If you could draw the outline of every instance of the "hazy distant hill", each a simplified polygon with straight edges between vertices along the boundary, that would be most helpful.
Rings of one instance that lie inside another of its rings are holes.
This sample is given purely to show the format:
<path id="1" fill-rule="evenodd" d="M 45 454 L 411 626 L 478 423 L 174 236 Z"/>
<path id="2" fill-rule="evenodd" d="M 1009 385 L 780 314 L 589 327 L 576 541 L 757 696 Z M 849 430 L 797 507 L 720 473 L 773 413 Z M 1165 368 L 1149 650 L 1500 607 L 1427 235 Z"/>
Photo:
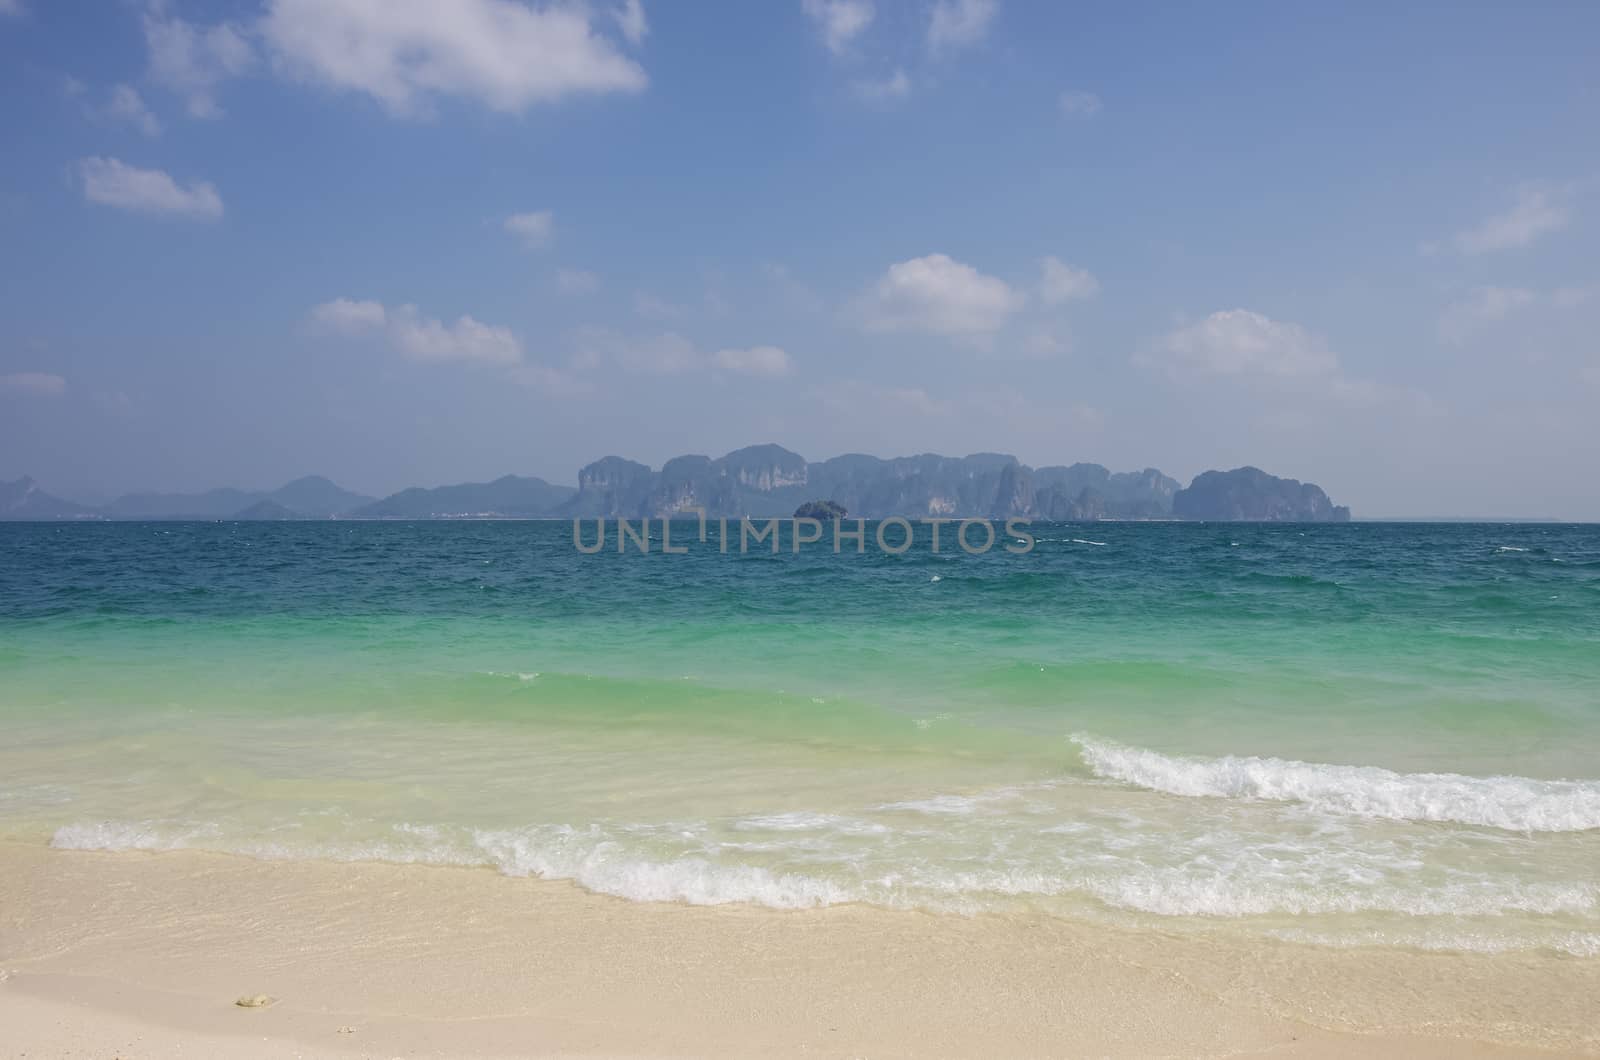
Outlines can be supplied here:
<path id="1" fill-rule="evenodd" d="M 263 499 L 278 504 L 300 516 L 318 518 L 324 518 L 349 512 L 373 502 L 374 498 L 344 489 L 323 476 L 310 475 L 295 480 L 265 495 Z"/>
<path id="2" fill-rule="evenodd" d="M 301 478 L 268 493 L 221 489 L 194 494 L 129 494 L 100 509 L 88 509 L 44 495 L 30 479 L 0 486 L 0 518 L 240 519 L 347 518 L 368 519 L 517 518 L 655 518 L 704 510 L 708 517 L 787 517 L 805 502 L 828 501 L 844 507 L 853 518 L 1022 518 L 1038 520 L 1163 519 L 1347 521 L 1349 509 L 1337 506 L 1314 484 L 1279 478 L 1252 467 L 1201 473 L 1187 489 L 1155 468 L 1117 473 L 1090 462 L 1032 468 L 1006 453 L 978 453 L 955 458 L 931 453 L 888 459 L 852 453 L 815 463 L 774 443 L 741 448 L 718 458 L 695 454 L 672 457 L 659 469 L 618 456 L 606 456 L 579 469 L 577 489 L 509 474 L 491 482 L 407 489 L 376 501 L 343 489 L 320 475 Z"/>
<path id="3" fill-rule="evenodd" d="M 264 499 L 253 504 L 231 516 L 232 521 L 277 521 L 304 520 L 306 516 L 274 501 Z"/>
<path id="4" fill-rule="evenodd" d="M 553 485 L 539 478 L 507 475 L 488 483 L 471 483 L 430 488 L 410 488 L 352 511 L 350 517 L 366 519 L 415 519 L 489 517 L 534 517 L 547 515 L 576 493 L 571 487 Z"/>
<path id="5" fill-rule="evenodd" d="M 137 493 L 120 496 L 100 509 L 108 517 L 118 519 L 224 519 L 262 499 L 263 494 L 228 488 L 220 488 L 193 494 L 161 493 Z"/>
<path id="6" fill-rule="evenodd" d="M 46 520 L 95 518 L 94 511 L 85 507 L 53 496 L 40 489 L 35 481 L 26 475 L 12 482 L 0 482 L 0 520 Z"/>
<path id="7" fill-rule="evenodd" d="M 327 518 L 370 503 L 372 498 L 343 489 L 324 477 L 313 475 L 297 479 L 273 491 L 244 491 L 232 488 L 220 488 L 198 493 L 140 493 L 123 495 L 100 509 L 107 517 L 119 519 L 224 519 L 245 517 L 240 513 L 262 502 L 270 502 L 289 511 L 292 518 Z"/>

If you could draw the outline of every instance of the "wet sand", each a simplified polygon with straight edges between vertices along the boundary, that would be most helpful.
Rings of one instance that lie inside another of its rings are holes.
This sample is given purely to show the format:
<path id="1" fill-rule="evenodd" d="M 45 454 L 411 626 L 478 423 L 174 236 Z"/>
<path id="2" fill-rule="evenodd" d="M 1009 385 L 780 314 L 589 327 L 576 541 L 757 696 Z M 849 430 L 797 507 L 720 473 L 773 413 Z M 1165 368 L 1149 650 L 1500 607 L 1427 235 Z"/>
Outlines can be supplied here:
<path id="1" fill-rule="evenodd" d="M 940 916 L 853 906 L 786 912 L 750 907 L 637 903 L 589 894 L 568 883 L 505 878 L 487 870 L 260 860 L 195 852 L 103 854 L 0 842 L 0 1054 L 8 1057 L 671 1056 L 1072 1056 L 1463 1057 L 1600 1055 L 1600 960 L 1544 954 L 1455 954 L 1230 941 L 1016 916 Z M 264 994 L 276 1000 L 264 1007 L 240 1008 L 235 999 Z"/>

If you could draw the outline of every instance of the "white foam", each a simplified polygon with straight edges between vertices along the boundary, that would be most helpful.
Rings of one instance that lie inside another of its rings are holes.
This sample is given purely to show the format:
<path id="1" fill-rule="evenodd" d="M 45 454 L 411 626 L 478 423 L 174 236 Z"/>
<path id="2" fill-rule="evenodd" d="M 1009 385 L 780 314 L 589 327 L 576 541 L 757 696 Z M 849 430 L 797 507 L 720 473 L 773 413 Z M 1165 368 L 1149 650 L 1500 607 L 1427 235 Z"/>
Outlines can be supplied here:
<path id="1" fill-rule="evenodd" d="M 342 838 L 290 827 L 263 833 L 179 820 L 90 821 L 64 826 L 54 834 L 54 847 L 93 850 L 213 850 L 264 859 L 313 859 L 484 866 L 509 876 L 571 881 L 587 890 L 636 901 L 676 901 L 699 905 L 746 903 L 785 910 L 853 903 L 967 914 L 1003 909 L 1016 902 L 1072 915 L 1093 905 L 1160 916 L 1234 920 L 1288 916 L 1313 918 L 1293 929 L 1347 939 L 1374 928 L 1366 922 L 1331 924 L 1315 918 L 1371 914 L 1406 917 L 1375 928 L 1447 949 L 1471 948 L 1453 939 L 1481 931 L 1483 945 L 1554 946 L 1569 953 L 1595 955 L 1600 886 L 1585 873 L 1544 879 L 1460 868 L 1419 874 L 1418 849 L 1410 844 L 1351 845 L 1336 838 L 1359 824 L 1335 821 L 1316 835 L 1289 838 L 1225 828 L 1162 834 L 1131 819 L 1102 820 L 1096 815 L 1037 831 L 1008 829 L 1002 819 L 966 816 L 955 807 L 980 803 L 983 797 L 959 796 L 960 802 L 935 802 L 947 816 L 935 827 L 906 831 L 856 817 L 809 811 L 758 814 L 729 820 L 725 832 L 713 821 L 552 824 L 477 830 L 464 826 L 347 820 Z M 942 845 L 962 832 L 986 841 L 953 857 Z M 1030 857 L 1027 834 L 1052 837 Z M 1477 842 L 1506 842 L 1502 837 L 1477 837 Z M 1538 925 L 1527 918 L 1558 918 Z M 1521 934 L 1530 928 L 1545 942 Z"/>
<path id="2" fill-rule="evenodd" d="M 1073 538 L 1071 539 L 1072 543 L 1084 544 L 1096 546 L 1104 546 L 1108 543 L 1101 541 L 1096 541 L 1084 539 Z"/>
<path id="3" fill-rule="evenodd" d="M 70 824 L 57 829 L 51 840 L 51 846 L 60 849 L 99 851 L 160 851 L 184 849 L 192 845 L 193 841 L 219 835 L 217 827 L 154 821 L 88 821 Z"/>
<path id="4" fill-rule="evenodd" d="M 908 800 L 884 804 L 875 808 L 881 811 L 906 811 L 930 815 L 968 815 L 973 813 L 984 800 L 980 797 L 946 794 L 923 799 Z"/>
<path id="5" fill-rule="evenodd" d="M 1082 880 L 1080 887 L 1108 905 L 1166 916 L 1196 916 L 1222 918 L 1284 914 L 1311 916 L 1381 912 L 1424 917 L 1499 916 L 1514 912 L 1547 916 L 1590 914 L 1596 907 L 1596 887 L 1586 883 L 1528 883 L 1473 881 L 1426 888 L 1404 888 L 1392 885 L 1337 886 L 1323 880 L 1321 886 L 1308 887 L 1304 880 L 1252 876 L 1242 872 L 1196 872 L 1192 867 L 1152 870 Z"/>
<path id="6" fill-rule="evenodd" d="M 681 901 L 699 906 L 741 902 L 786 909 L 816 907 L 854 900 L 846 890 L 830 881 L 794 873 L 778 873 L 752 865 L 717 865 L 703 858 L 686 857 L 658 860 L 635 856 L 593 829 L 535 827 L 520 831 L 477 831 L 474 841 L 504 875 L 573 880 L 588 890 L 638 901 Z"/>
<path id="7" fill-rule="evenodd" d="M 814 831 L 826 831 L 849 835 L 881 835 L 890 831 L 886 825 L 833 814 L 802 811 L 750 816 L 739 819 L 733 823 L 733 829 L 740 831 L 807 832 Z"/>
<path id="8" fill-rule="evenodd" d="M 1600 828 L 1600 781 L 1537 780 L 1518 776 L 1477 777 L 1434 773 L 1405 774 L 1375 767 L 1318 764 L 1272 758 L 1226 756 L 1217 758 L 1171 756 L 1078 734 L 1072 737 L 1094 775 L 1177 796 L 1260 799 L 1304 803 L 1317 810 L 1393 820 L 1449 822 L 1525 832 L 1572 832 Z"/>

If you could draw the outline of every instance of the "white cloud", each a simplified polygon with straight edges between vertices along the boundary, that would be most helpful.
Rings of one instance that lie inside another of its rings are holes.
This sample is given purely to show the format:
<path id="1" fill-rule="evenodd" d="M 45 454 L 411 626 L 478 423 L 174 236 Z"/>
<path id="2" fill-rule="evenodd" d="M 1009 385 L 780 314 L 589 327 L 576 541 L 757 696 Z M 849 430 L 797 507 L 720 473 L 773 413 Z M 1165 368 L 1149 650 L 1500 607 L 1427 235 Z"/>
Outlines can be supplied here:
<path id="1" fill-rule="evenodd" d="M 866 329 L 877 332 L 921 332 L 952 337 L 986 337 L 1001 328 L 1026 299 L 1002 281 L 942 254 L 933 254 L 892 265 L 862 300 L 861 308 Z"/>
<path id="2" fill-rule="evenodd" d="M 938 0 L 933 9 L 926 39 L 931 52 L 938 53 L 972 45 L 982 40 L 999 8 L 999 0 Z"/>
<path id="3" fill-rule="evenodd" d="M 837 55 L 846 50 L 853 39 L 865 30 L 873 20 L 875 13 L 874 4 L 869 0 L 802 0 L 801 5 L 805 14 L 815 22 L 828 48 Z"/>
<path id="4" fill-rule="evenodd" d="M 0 16 L 20 16 L 25 13 L 25 9 L 22 4 L 21 0 L 0 0 Z"/>
<path id="5" fill-rule="evenodd" d="M 1566 228 L 1571 218 L 1564 192 L 1545 184 L 1531 183 L 1517 188 L 1515 204 L 1506 212 L 1492 216 L 1476 227 L 1458 234 L 1455 238 L 1456 249 L 1466 254 L 1477 254 L 1528 246 L 1543 235 Z"/>
<path id="6" fill-rule="evenodd" d="M 739 374 L 777 378 L 789 375 L 792 370 L 792 362 L 786 351 L 778 347 L 769 345 L 738 349 L 723 349 L 710 355 L 710 359 L 717 367 Z"/>
<path id="7" fill-rule="evenodd" d="M 625 0 L 622 7 L 614 10 L 613 14 L 624 37 L 630 44 L 636 46 L 640 45 L 648 33 L 649 28 L 647 18 L 641 0 Z"/>
<path id="8" fill-rule="evenodd" d="M 586 270 L 561 268 L 556 271 L 556 286 L 561 294 L 569 296 L 582 296 L 592 294 L 598 290 L 600 285 L 599 277 L 594 273 Z"/>
<path id="9" fill-rule="evenodd" d="M 58 396 L 64 393 L 67 387 L 66 379 L 58 375 L 39 372 L 22 372 L 0 376 L 0 393 L 10 393 L 37 396 Z"/>
<path id="10" fill-rule="evenodd" d="M 1324 421 L 1326 417 L 1355 410 L 1389 407 L 1407 415 L 1436 415 L 1439 406 L 1426 394 L 1415 389 L 1344 375 L 1337 355 L 1321 339 L 1296 323 L 1277 321 L 1245 309 L 1221 311 L 1170 332 L 1157 343 L 1151 353 L 1135 356 L 1135 362 L 1164 369 L 1171 379 L 1187 388 L 1199 388 L 1207 378 L 1220 382 L 1224 389 L 1237 388 L 1247 397 L 1256 413 L 1278 428 Z M 1212 391 L 1206 400 L 1216 399 L 1218 410 L 1228 408 L 1224 394 Z"/>
<path id="11" fill-rule="evenodd" d="M 415 305 L 406 304 L 390 309 L 375 301 L 361 301 L 339 298 L 314 307 L 310 314 L 313 323 L 330 331 L 349 336 L 382 332 L 392 347 L 410 358 L 421 361 L 442 361 L 463 360 L 511 364 L 522 359 L 522 345 L 509 328 L 484 324 L 467 314 L 448 325 L 437 318 L 422 316 Z"/>
<path id="12" fill-rule="evenodd" d="M 703 352 L 690 340 L 678 332 L 669 331 L 653 335 L 626 335 L 606 328 L 593 327 L 580 330 L 575 363 L 592 369 L 610 363 L 637 374 L 656 376 L 676 376 L 721 371 L 759 378 L 781 378 L 793 373 L 793 363 L 789 354 L 778 346 L 766 345 Z"/>
<path id="13" fill-rule="evenodd" d="M 323 329 L 346 335 L 352 335 L 382 328 L 387 322 L 386 309 L 381 303 L 369 300 L 357 301 L 341 297 L 315 307 L 311 314 L 313 322 Z"/>
<path id="14" fill-rule="evenodd" d="M 161 131 L 160 122 L 148 108 L 140 94 L 131 85 L 119 84 L 112 88 L 106 110 L 106 114 L 115 119 L 130 122 L 148 136 L 157 136 Z"/>
<path id="15" fill-rule="evenodd" d="M 483 324 L 467 314 L 460 317 L 452 324 L 446 326 L 439 319 L 421 316 L 414 305 L 407 304 L 399 307 L 390 314 L 389 328 L 391 338 L 401 351 L 418 360 L 477 360 L 506 363 L 520 361 L 522 354 L 521 344 L 508 327 Z"/>
<path id="16" fill-rule="evenodd" d="M 222 112 L 214 97 L 214 91 L 223 80 L 243 74 L 255 61 L 254 49 L 242 30 L 229 23 L 200 27 L 169 14 L 164 0 L 151 0 L 143 18 L 144 33 L 149 53 L 150 75 L 156 82 L 185 97 L 188 111 L 194 118 L 218 118 Z"/>
<path id="17" fill-rule="evenodd" d="M 90 201 L 129 210 L 177 215 L 204 220 L 215 220 L 223 215 L 223 203 L 215 187 L 208 182 L 196 182 L 186 187 L 179 184 L 164 171 L 139 169 L 114 158 L 91 157 L 81 161 L 79 167 L 83 181 L 85 197 Z"/>
<path id="18" fill-rule="evenodd" d="M 506 218 L 503 223 L 505 230 L 520 238 L 527 248 L 536 249 L 549 243 L 553 235 L 553 215 L 551 211 L 545 210 L 511 215 Z"/>
<path id="19" fill-rule="evenodd" d="M 1086 91 L 1065 91 L 1059 98 L 1058 105 L 1063 114 L 1070 117 L 1091 117 L 1101 112 L 1103 104 L 1099 96 L 1094 93 Z"/>
<path id="20" fill-rule="evenodd" d="M 1172 358 L 1174 367 L 1206 374 L 1237 376 L 1305 377 L 1330 375 L 1338 370 L 1338 358 L 1317 338 L 1297 324 L 1277 321 L 1243 308 L 1216 312 L 1199 321 L 1168 333 L 1160 344 L 1161 350 Z"/>
<path id="21" fill-rule="evenodd" d="M 1463 342 L 1483 326 L 1504 319 L 1511 314 L 1534 303 L 1539 296 L 1527 289 L 1486 286 L 1478 288 L 1447 306 L 1439 320 L 1439 335 L 1445 341 L 1455 343 Z"/>
<path id="22" fill-rule="evenodd" d="M 858 81 L 856 88 L 860 95 L 866 99 L 879 102 L 888 102 L 905 98 L 911 92 L 911 81 L 903 69 L 896 69 L 893 75 L 882 81 Z"/>
<path id="23" fill-rule="evenodd" d="M 1064 263 L 1052 255 L 1041 261 L 1040 297 L 1047 305 L 1055 305 L 1065 301 L 1091 298 L 1098 294 L 1100 286 L 1096 278 L 1087 270 Z"/>
<path id="24" fill-rule="evenodd" d="M 591 25 L 592 12 L 577 3 L 535 8 L 510 0 L 388 0 L 271 0 L 260 26 L 282 70 L 308 81 L 372 96 L 397 115 L 425 113 L 434 96 L 461 96 L 509 114 L 574 94 L 641 91 L 647 83 L 645 72 Z"/>

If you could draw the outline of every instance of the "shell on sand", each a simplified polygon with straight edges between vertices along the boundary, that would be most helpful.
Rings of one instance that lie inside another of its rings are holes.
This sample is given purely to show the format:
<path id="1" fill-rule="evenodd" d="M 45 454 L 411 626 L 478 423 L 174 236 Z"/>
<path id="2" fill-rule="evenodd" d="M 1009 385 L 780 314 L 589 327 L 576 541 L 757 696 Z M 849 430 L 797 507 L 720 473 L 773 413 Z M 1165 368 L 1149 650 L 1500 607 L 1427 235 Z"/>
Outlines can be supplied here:
<path id="1" fill-rule="evenodd" d="M 275 1002 L 277 998 L 264 994 L 242 996 L 236 999 L 235 1005 L 244 1008 L 261 1008 L 269 1006 Z"/>

